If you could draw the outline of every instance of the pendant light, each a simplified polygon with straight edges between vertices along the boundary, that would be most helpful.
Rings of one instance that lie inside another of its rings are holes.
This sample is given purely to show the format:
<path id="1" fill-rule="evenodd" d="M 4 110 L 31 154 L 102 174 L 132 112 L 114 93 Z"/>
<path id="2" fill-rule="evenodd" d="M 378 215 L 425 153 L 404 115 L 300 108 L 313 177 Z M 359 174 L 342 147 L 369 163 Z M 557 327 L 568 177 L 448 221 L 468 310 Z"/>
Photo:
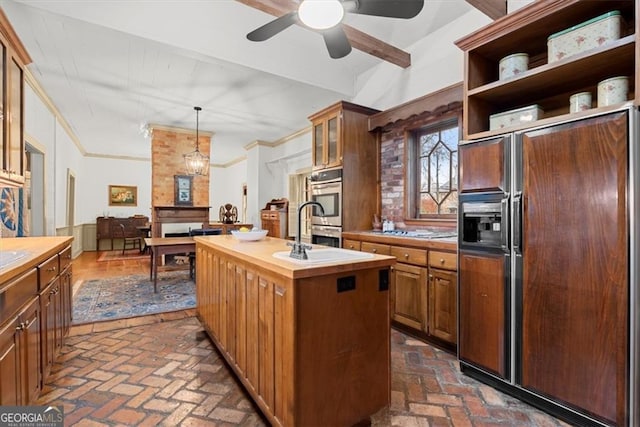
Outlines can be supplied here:
<path id="1" fill-rule="evenodd" d="M 209 157 L 202 154 L 199 150 L 198 130 L 199 122 L 199 113 L 203 108 L 196 106 L 193 108 L 196 112 L 196 144 L 195 151 L 182 155 L 184 157 L 188 175 L 200 175 L 204 176 L 208 175 L 209 169 Z"/>

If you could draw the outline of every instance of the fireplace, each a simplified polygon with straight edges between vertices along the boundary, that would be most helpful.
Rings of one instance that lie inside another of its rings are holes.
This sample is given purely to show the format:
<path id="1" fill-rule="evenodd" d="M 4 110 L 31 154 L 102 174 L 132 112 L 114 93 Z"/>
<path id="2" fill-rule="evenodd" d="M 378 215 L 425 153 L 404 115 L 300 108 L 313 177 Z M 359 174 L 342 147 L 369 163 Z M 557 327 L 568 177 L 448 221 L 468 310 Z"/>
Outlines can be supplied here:
<path id="1" fill-rule="evenodd" d="M 201 224 L 209 222 L 209 211 L 210 207 L 198 206 L 153 206 L 152 229 L 152 237 L 163 237 L 162 225 L 166 223 L 197 223 Z"/>

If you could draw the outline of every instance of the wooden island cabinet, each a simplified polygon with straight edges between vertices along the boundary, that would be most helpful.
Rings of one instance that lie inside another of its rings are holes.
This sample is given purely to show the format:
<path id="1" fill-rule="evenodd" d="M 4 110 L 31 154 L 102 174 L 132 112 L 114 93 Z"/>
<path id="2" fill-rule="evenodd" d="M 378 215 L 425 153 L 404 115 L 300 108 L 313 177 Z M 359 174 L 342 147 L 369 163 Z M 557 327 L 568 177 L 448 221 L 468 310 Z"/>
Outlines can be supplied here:
<path id="1" fill-rule="evenodd" d="M 276 426 L 349 426 L 365 421 L 390 403 L 390 337 L 388 306 L 389 268 L 395 262 L 392 257 L 375 255 L 359 260 L 313 264 L 277 259 L 271 254 L 290 250 L 285 240 L 267 237 L 260 242 L 239 242 L 232 236 L 197 236 L 196 241 L 196 261 L 198 265 L 196 280 L 197 315 L 214 343 L 271 423 Z M 313 248 L 314 252 L 324 250 L 320 246 Z"/>
<path id="2" fill-rule="evenodd" d="M 2 238 L 2 250 L 7 256 L 23 255 L 0 269 L 0 379 L 0 405 L 29 405 L 35 402 L 45 383 L 51 367 L 62 346 L 64 338 L 68 333 L 71 320 L 71 237 L 35 237 L 31 238 Z"/>

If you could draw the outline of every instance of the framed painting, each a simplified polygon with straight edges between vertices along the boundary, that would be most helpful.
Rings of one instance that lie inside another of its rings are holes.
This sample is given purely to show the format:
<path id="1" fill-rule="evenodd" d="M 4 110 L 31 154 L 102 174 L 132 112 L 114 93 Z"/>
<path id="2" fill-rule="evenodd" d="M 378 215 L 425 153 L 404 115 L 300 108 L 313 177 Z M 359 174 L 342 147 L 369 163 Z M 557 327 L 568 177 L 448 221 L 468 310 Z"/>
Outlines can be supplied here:
<path id="1" fill-rule="evenodd" d="M 113 185 L 108 185 L 109 201 L 109 206 L 137 206 L 137 186 Z"/>
<path id="2" fill-rule="evenodd" d="M 175 197 L 174 204 L 177 206 L 193 206 L 193 194 L 192 181 L 193 177 L 186 175 L 174 175 L 174 189 Z"/>

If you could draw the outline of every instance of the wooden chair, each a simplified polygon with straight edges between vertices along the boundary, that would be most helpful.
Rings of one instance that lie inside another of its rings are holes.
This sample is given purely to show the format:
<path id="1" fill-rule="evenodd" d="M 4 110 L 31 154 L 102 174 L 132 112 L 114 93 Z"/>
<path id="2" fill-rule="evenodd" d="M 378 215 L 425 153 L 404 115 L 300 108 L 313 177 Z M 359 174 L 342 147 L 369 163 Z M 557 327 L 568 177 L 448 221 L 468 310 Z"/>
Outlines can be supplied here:
<path id="1" fill-rule="evenodd" d="M 141 244 L 142 238 L 136 227 L 131 228 L 133 229 L 128 229 L 124 224 L 118 224 L 121 231 L 121 235 L 117 237 L 123 238 L 123 247 L 122 254 L 124 255 L 126 249 L 128 245 L 132 245 L 131 249 L 135 249 L 137 247 L 140 251 L 142 248 Z"/>
<path id="2" fill-rule="evenodd" d="M 201 229 L 194 229 L 189 231 L 189 235 L 192 236 L 219 235 L 221 235 L 223 229 L 217 228 L 203 228 Z M 190 278 L 193 279 L 195 278 L 195 253 L 189 253 L 190 274 Z"/>

